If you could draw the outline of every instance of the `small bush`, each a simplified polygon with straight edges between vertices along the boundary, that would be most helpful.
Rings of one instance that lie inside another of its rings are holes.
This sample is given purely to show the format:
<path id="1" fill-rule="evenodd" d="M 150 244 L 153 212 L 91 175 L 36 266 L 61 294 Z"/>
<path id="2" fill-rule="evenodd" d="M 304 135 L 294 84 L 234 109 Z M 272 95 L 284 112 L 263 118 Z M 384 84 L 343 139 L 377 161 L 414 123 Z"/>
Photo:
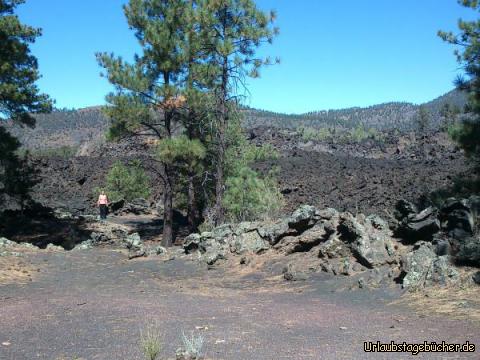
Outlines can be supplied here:
<path id="1" fill-rule="evenodd" d="M 182 337 L 183 347 L 187 354 L 195 358 L 201 358 L 203 354 L 202 353 L 204 342 L 204 338 L 200 335 L 196 336 L 192 333 L 190 337 L 186 336 L 184 332 L 182 332 Z"/>
<path id="2" fill-rule="evenodd" d="M 144 355 L 146 360 L 156 360 L 160 353 L 162 348 L 162 343 L 161 336 L 159 332 L 156 327 L 150 326 L 143 332 L 141 332 L 140 339 L 140 347 Z"/>
<path id="3" fill-rule="evenodd" d="M 116 201 L 122 199 L 129 201 L 139 198 L 148 198 L 150 194 L 150 178 L 145 173 L 139 161 L 132 161 L 127 167 L 119 161 L 116 161 L 110 169 L 106 177 L 106 182 L 104 188 L 111 201 Z M 95 188 L 94 191 L 97 196 L 100 191 L 100 188 Z"/>
<path id="4" fill-rule="evenodd" d="M 283 197 L 280 192 L 273 176 L 268 176 L 262 179 L 258 173 L 248 167 L 243 167 L 236 175 L 227 178 L 226 185 L 226 190 L 224 199 L 224 203 L 227 215 L 230 221 L 237 222 L 271 218 L 278 214 L 284 204 Z"/>

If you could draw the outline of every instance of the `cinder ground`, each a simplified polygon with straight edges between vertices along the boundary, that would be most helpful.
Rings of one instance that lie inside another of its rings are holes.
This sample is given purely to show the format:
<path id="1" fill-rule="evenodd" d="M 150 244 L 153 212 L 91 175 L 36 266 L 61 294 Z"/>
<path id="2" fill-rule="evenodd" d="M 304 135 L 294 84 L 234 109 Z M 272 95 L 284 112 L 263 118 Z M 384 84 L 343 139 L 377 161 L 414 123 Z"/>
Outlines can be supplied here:
<path id="1" fill-rule="evenodd" d="M 303 283 L 287 283 L 278 277 L 270 277 L 260 271 L 227 271 L 221 268 L 209 270 L 179 256 L 172 260 L 153 258 L 129 261 L 120 251 L 94 249 L 86 251 L 29 253 L 22 262 L 31 269 L 31 277 L 16 279 L 0 286 L 0 359 L 10 360 L 55 359 L 94 359 L 105 360 L 142 359 L 138 344 L 141 330 L 153 324 L 162 330 L 164 342 L 163 359 L 171 358 L 181 343 L 182 330 L 188 335 L 192 331 L 204 337 L 206 354 L 209 359 L 385 359 L 412 358 L 411 354 L 367 354 L 363 352 L 363 341 L 403 342 L 444 341 L 455 343 L 471 342 L 480 347 L 480 324 L 466 319 L 458 320 L 445 315 L 439 316 L 419 315 L 403 305 L 391 304 L 398 296 L 398 290 L 342 290 L 342 282 L 320 274 Z M 475 354 L 423 354 L 415 358 L 448 359 L 479 359 L 478 348 Z"/>

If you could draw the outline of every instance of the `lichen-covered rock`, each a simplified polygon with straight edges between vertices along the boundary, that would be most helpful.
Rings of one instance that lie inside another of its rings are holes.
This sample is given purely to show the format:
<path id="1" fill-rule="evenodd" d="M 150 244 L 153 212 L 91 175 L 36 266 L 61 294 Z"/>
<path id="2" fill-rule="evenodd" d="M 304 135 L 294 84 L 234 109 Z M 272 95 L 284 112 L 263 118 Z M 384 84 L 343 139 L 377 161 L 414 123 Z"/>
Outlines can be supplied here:
<path id="1" fill-rule="evenodd" d="M 50 244 L 47 245 L 46 250 L 55 251 L 64 251 L 64 248 L 60 246 L 56 246 L 56 245 L 50 243 Z"/>
<path id="2" fill-rule="evenodd" d="M 288 220 L 283 219 L 273 223 L 268 223 L 263 225 L 258 228 L 258 232 L 261 237 L 266 240 L 272 245 L 276 244 L 284 237 L 292 234 L 297 231 L 292 231 L 289 227 Z"/>
<path id="3" fill-rule="evenodd" d="M 203 253 L 201 258 L 203 262 L 204 262 L 208 265 L 214 265 L 217 261 L 226 259 L 227 254 L 227 250 L 225 248 L 218 246 L 212 246 L 214 247 L 209 247 L 205 253 L 204 254 Z"/>
<path id="4" fill-rule="evenodd" d="M 457 282 L 459 279 L 459 273 L 455 268 L 451 266 L 450 259 L 448 255 L 437 257 L 433 262 L 431 272 L 428 274 L 425 285 L 436 284 L 442 285 L 446 285 Z"/>
<path id="5" fill-rule="evenodd" d="M 229 237 L 233 234 L 232 226 L 229 224 L 224 224 L 222 225 L 217 227 L 213 229 L 211 233 L 213 238 L 220 240 L 225 239 Z"/>
<path id="6" fill-rule="evenodd" d="M 315 207 L 308 205 L 303 205 L 296 210 L 295 210 L 289 218 L 288 223 L 289 227 L 298 231 L 302 232 L 315 224 L 318 220 L 317 214 L 317 210 Z"/>
<path id="7" fill-rule="evenodd" d="M 134 251 L 142 250 L 143 248 L 143 243 L 138 233 L 132 233 L 125 238 L 124 243 L 127 249 Z"/>
<path id="8" fill-rule="evenodd" d="M 423 287 L 428 276 L 431 271 L 433 263 L 437 256 L 434 251 L 433 245 L 422 242 L 411 252 L 406 255 L 402 260 L 402 270 L 405 275 L 403 278 L 402 287 L 408 289 L 415 289 L 419 287 Z"/>
<path id="9" fill-rule="evenodd" d="M 166 253 L 168 251 L 162 246 L 156 246 L 152 248 L 148 248 L 150 249 L 146 250 L 146 254 L 147 256 L 156 255 L 162 255 Z"/>
<path id="10" fill-rule="evenodd" d="M 287 254 L 291 254 L 297 252 L 305 252 L 309 251 L 313 248 L 321 243 L 326 241 L 331 233 L 332 235 L 332 230 L 320 223 L 307 230 L 300 235 L 294 236 L 289 237 L 289 240 L 284 246 L 281 242 L 277 245 L 283 245 L 283 250 Z"/>
<path id="11" fill-rule="evenodd" d="M 434 284 L 445 285 L 453 283 L 459 280 L 459 276 L 458 272 L 450 263 L 450 259 L 448 255 L 438 257 L 435 253 L 433 244 L 422 242 L 415 247 L 413 251 L 407 254 L 402 261 L 402 271 L 404 275 L 402 284 L 405 289 L 415 289 L 422 288 L 426 286 Z"/>
<path id="12" fill-rule="evenodd" d="M 251 232 L 245 233 L 237 237 L 233 241 L 230 245 L 231 252 L 240 255 L 247 253 L 255 253 L 257 254 L 269 249 L 271 245 L 259 235 L 257 231 L 253 231 Z"/>
<path id="13" fill-rule="evenodd" d="M 385 264 L 392 260 L 394 249 L 391 239 L 391 235 L 387 225 L 380 217 L 371 217 L 364 219 L 355 217 L 349 213 L 346 213 L 341 216 L 340 224 L 338 228 L 341 235 L 341 239 L 347 242 L 350 246 L 353 254 L 361 264 L 370 268 Z"/>
<path id="14" fill-rule="evenodd" d="M 333 236 L 319 246 L 319 250 L 318 255 L 319 258 L 326 258 L 330 259 L 335 258 L 341 258 L 346 257 L 350 255 L 350 250 L 348 246 L 336 236 Z"/>
<path id="15" fill-rule="evenodd" d="M 184 250 L 186 254 L 189 254 L 198 250 L 199 250 L 201 241 L 202 238 L 200 234 L 194 233 L 189 235 L 185 238 L 183 245 Z"/>

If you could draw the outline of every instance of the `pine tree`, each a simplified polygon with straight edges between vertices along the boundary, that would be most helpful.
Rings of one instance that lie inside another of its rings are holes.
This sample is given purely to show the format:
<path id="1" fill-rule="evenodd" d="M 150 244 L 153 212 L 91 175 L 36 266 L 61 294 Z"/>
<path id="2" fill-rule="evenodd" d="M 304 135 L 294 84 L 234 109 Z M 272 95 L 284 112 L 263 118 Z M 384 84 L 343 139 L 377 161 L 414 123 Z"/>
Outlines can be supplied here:
<path id="1" fill-rule="evenodd" d="M 426 107 L 422 105 L 422 106 L 419 107 L 418 113 L 416 118 L 417 128 L 417 129 L 422 137 L 424 136 L 430 124 L 430 113 Z"/>
<path id="2" fill-rule="evenodd" d="M 26 1 L 23 0 L 0 0 L 0 118 L 8 118 L 22 124 L 33 126 L 35 121 L 30 113 L 51 112 L 52 102 L 46 94 L 40 94 L 35 82 L 40 78 L 37 59 L 31 54 L 29 46 L 34 43 L 36 38 L 41 35 L 41 30 L 22 24 L 14 13 L 16 7 Z"/>
<path id="3" fill-rule="evenodd" d="M 178 115 L 178 109 L 181 104 L 180 97 L 180 86 L 184 69 L 184 55 L 181 47 L 185 37 L 183 19 L 185 0 L 131 0 L 123 8 L 129 25 L 135 32 L 136 37 L 142 47 L 143 55 L 136 55 L 134 64 L 129 64 L 112 54 L 101 53 L 97 54 L 98 61 L 106 70 L 109 81 L 116 86 L 117 92 L 107 96 L 108 106 L 106 111 L 112 122 L 109 134 L 110 138 L 118 138 L 123 136 L 142 135 L 155 136 L 160 139 L 171 139 L 173 135 L 173 123 Z M 163 181 L 164 195 L 164 209 L 163 246 L 171 246 L 173 239 L 173 216 L 174 174 L 172 165 L 160 158 L 161 167 L 160 172 Z"/>
<path id="4" fill-rule="evenodd" d="M 22 24 L 14 12 L 17 6 L 25 2 L 22 0 L 0 0 L 0 121 L 10 119 L 21 125 L 27 125 L 33 127 L 35 123 L 32 113 L 50 112 L 52 107 L 52 102 L 47 95 L 39 93 L 39 88 L 34 84 L 39 78 L 37 59 L 30 52 L 30 44 L 34 43 L 36 38 L 41 35 L 41 30 Z M 0 196 L 8 195 L 18 200 L 22 209 L 29 198 L 29 190 L 36 182 L 35 172 L 29 165 L 26 158 L 21 157 L 16 153 L 20 147 L 20 143 L 0 125 Z"/>
<path id="5" fill-rule="evenodd" d="M 253 0 L 198 0 L 200 16 L 200 27 L 204 45 L 209 57 L 207 61 L 210 70 L 209 74 L 216 100 L 216 158 L 215 221 L 217 225 L 225 221 L 225 212 L 223 201 L 225 189 L 225 154 L 228 147 L 226 140 L 226 134 L 229 121 L 229 113 L 234 105 L 229 103 L 235 102 L 238 88 L 244 85 L 245 76 L 258 77 L 260 68 L 264 65 L 271 64 L 272 60 L 256 56 L 255 50 L 264 42 L 272 43 L 274 36 L 278 33 L 278 29 L 273 27 L 275 16 L 274 12 L 267 14 L 258 9 Z"/>
<path id="6" fill-rule="evenodd" d="M 445 41 L 457 47 L 455 53 L 458 62 L 462 65 L 466 75 L 457 77 L 455 83 L 458 89 L 466 92 L 469 96 L 467 111 L 472 114 L 472 117 L 455 127 L 451 133 L 453 138 L 478 165 L 478 172 L 480 172 L 480 21 L 478 20 L 470 21 L 459 20 L 458 25 L 460 32 L 458 35 L 451 32 L 447 32 L 439 31 L 439 36 Z M 463 6 L 478 12 L 480 11 L 480 3 L 475 0 L 459 0 L 458 3 Z"/>

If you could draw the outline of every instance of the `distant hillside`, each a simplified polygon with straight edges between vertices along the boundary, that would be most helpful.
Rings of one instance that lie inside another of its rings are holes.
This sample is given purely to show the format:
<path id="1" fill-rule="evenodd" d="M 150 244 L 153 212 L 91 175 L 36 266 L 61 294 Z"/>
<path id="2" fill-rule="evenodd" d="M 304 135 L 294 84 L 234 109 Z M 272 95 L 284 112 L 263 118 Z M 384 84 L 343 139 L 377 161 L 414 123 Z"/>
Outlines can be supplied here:
<path id="1" fill-rule="evenodd" d="M 252 128 L 264 126 L 288 129 L 294 129 L 301 126 L 318 128 L 328 126 L 352 128 L 362 125 L 368 128 L 375 128 L 381 130 L 393 129 L 406 130 L 412 129 L 418 112 L 419 105 L 408 103 L 391 102 L 364 108 L 357 107 L 338 110 L 319 111 L 296 115 L 290 115 L 248 108 L 244 108 L 245 118 L 244 123 L 246 128 Z M 104 141 L 104 134 L 108 126 L 108 120 L 103 114 L 99 106 L 76 110 L 57 110 L 49 114 L 36 115 L 37 124 L 35 129 L 27 129 L 12 125 L 8 125 L 11 132 L 19 138 L 25 147 L 32 149 L 55 148 L 64 146 L 73 147 L 79 147 L 85 144 L 97 144 Z M 446 103 L 463 108 L 466 102 L 466 95 L 454 90 L 426 104 L 425 105 L 431 114 L 433 127 L 438 127 L 442 120 L 440 114 L 441 107 Z"/>
<path id="2" fill-rule="evenodd" d="M 261 125 L 275 127 L 294 129 L 300 126 L 313 127 L 317 128 L 326 126 L 351 128 L 360 125 L 370 128 L 375 128 L 381 130 L 395 129 L 404 130 L 409 130 L 415 127 L 414 123 L 420 105 L 416 105 L 411 103 L 393 102 L 362 108 L 358 107 L 336 110 L 317 111 L 299 115 L 289 115 L 253 109 L 246 109 L 246 123 L 247 127 L 255 127 Z M 441 108 L 447 103 L 453 106 L 463 109 L 467 101 L 465 93 L 454 90 L 446 94 L 425 104 L 425 106 L 431 114 L 432 126 L 436 128 L 441 124 L 442 120 L 440 113 Z"/>

